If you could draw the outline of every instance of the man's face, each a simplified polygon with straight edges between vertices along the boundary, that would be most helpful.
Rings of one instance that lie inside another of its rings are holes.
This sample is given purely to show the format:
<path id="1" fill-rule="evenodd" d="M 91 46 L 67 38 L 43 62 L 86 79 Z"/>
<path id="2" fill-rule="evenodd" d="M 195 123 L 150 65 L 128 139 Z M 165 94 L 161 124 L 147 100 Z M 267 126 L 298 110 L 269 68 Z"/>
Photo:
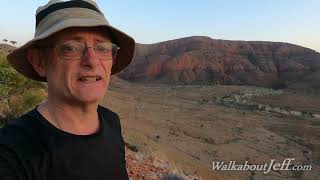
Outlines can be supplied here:
<path id="1" fill-rule="evenodd" d="M 63 59 L 59 56 L 56 48 L 50 48 L 47 57 L 47 64 L 45 69 L 45 73 L 48 84 L 48 93 L 52 98 L 62 100 L 69 103 L 78 103 L 83 104 L 96 103 L 103 98 L 109 83 L 112 65 L 112 60 L 102 60 L 98 58 L 93 48 L 86 48 L 83 57 L 78 60 L 67 60 Z M 85 28 L 73 28 L 62 31 L 53 36 L 54 44 L 60 44 L 72 40 L 84 43 L 88 47 L 93 47 L 95 43 L 106 42 L 112 42 L 105 34 L 98 30 L 94 30 Z"/>

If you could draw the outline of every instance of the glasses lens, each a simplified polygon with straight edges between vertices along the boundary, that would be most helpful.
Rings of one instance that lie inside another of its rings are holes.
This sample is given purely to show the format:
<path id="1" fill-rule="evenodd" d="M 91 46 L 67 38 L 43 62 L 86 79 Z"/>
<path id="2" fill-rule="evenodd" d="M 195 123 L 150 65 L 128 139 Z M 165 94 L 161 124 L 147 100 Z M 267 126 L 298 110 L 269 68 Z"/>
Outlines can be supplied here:
<path id="1" fill-rule="evenodd" d="M 62 43 L 57 46 L 59 57 L 63 59 L 70 60 L 77 59 L 81 59 L 82 55 L 82 53 L 85 47 L 83 43 L 74 41 L 69 41 Z"/>
<path id="2" fill-rule="evenodd" d="M 95 51 L 96 53 L 99 57 L 99 59 L 106 60 L 114 60 L 116 56 L 118 48 L 116 45 L 108 42 L 103 42 L 105 43 L 97 43 L 95 46 Z"/>
<path id="3" fill-rule="evenodd" d="M 76 41 L 67 41 L 57 45 L 58 53 L 58 54 L 61 59 L 70 60 L 80 60 L 82 59 L 84 54 L 84 50 L 86 49 L 86 45 L 84 43 Z M 96 43 L 93 48 L 98 58 L 102 60 L 114 60 L 116 57 L 118 49 L 121 49 L 116 45 L 109 42 L 102 42 L 100 43 Z"/>

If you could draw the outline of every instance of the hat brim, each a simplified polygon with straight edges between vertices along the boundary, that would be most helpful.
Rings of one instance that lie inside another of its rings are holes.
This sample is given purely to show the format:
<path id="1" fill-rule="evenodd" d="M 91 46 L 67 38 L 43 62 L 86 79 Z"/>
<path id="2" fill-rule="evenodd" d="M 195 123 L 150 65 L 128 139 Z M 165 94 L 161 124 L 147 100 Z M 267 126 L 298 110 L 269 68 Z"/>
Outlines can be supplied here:
<path id="1" fill-rule="evenodd" d="M 133 38 L 121 31 L 111 25 L 107 25 L 103 22 L 96 20 L 90 19 L 86 19 L 80 18 L 82 19 L 67 19 L 59 22 L 51 27 L 46 31 L 45 31 L 20 47 L 12 51 L 8 56 L 8 61 L 18 72 L 27 77 L 34 80 L 46 82 L 46 78 L 41 76 L 34 70 L 32 66 L 29 62 L 27 58 L 27 51 L 32 45 L 36 44 L 38 40 L 44 39 L 58 32 L 67 28 L 76 27 L 99 27 L 104 28 L 107 35 L 113 34 L 112 36 L 120 48 L 119 50 L 111 71 L 111 76 L 119 72 L 128 66 L 131 62 L 133 58 L 135 49 L 135 42 Z"/>

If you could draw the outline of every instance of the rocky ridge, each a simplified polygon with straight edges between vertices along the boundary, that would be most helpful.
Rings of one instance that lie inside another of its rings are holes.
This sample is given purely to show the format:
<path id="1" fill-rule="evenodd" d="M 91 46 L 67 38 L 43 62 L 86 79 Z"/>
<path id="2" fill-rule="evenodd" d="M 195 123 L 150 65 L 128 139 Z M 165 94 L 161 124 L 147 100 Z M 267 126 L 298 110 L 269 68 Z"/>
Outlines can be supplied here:
<path id="1" fill-rule="evenodd" d="M 308 77 L 308 83 L 302 86 L 318 87 L 317 79 L 320 79 L 320 54 L 314 50 L 287 43 L 275 42 L 251 41 L 233 41 L 212 39 L 208 37 L 198 36 L 193 36 L 149 45 L 143 44 L 137 44 L 134 60 L 131 65 L 119 74 L 118 76 L 129 81 L 186 84 L 204 83 L 217 84 L 253 85 L 268 87 L 286 87 L 302 82 Z"/>

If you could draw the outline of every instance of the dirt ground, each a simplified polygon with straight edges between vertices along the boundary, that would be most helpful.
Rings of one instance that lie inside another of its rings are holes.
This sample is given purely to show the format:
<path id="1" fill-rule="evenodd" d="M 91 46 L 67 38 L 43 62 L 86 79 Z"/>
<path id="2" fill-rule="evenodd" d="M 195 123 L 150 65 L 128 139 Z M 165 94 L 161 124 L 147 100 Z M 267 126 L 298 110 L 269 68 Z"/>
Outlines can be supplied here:
<path id="1" fill-rule="evenodd" d="M 206 179 L 304 179 L 318 179 L 320 175 L 320 119 L 292 116 L 273 113 L 269 113 L 224 107 L 215 103 L 215 98 L 234 93 L 238 93 L 249 87 L 241 86 L 205 86 L 195 85 L 181 86 L 134 84 L 114 78 L 102 103 L 104 105 L 120 115 L 124 137 L 125 141 L 138 147 L 139 151 L 148 154 L 152 154 L 168 160 L 175 164 L 176 168 L 187 174 L 199 174 Z M 303 165 L 312 165 L 312 171 L 272 171 L 266 174 L 261 171 L 212 171 L 212 161 L 222 161 L 226 163 L 230 161 L 236 161 L 240 164 L 247 161 L 251 164 L 262 164 L 269 163 L 271 158 L 280 163 L 286 158 L 295 158 L 292 164 Z M 260 103 L 287 106 L 300 110 L 304 108 L 316 112 L 320 106 L 320 95 L 288 91 L 283 94 L 271 97 L 259 97 L 254 100 Z"/>

